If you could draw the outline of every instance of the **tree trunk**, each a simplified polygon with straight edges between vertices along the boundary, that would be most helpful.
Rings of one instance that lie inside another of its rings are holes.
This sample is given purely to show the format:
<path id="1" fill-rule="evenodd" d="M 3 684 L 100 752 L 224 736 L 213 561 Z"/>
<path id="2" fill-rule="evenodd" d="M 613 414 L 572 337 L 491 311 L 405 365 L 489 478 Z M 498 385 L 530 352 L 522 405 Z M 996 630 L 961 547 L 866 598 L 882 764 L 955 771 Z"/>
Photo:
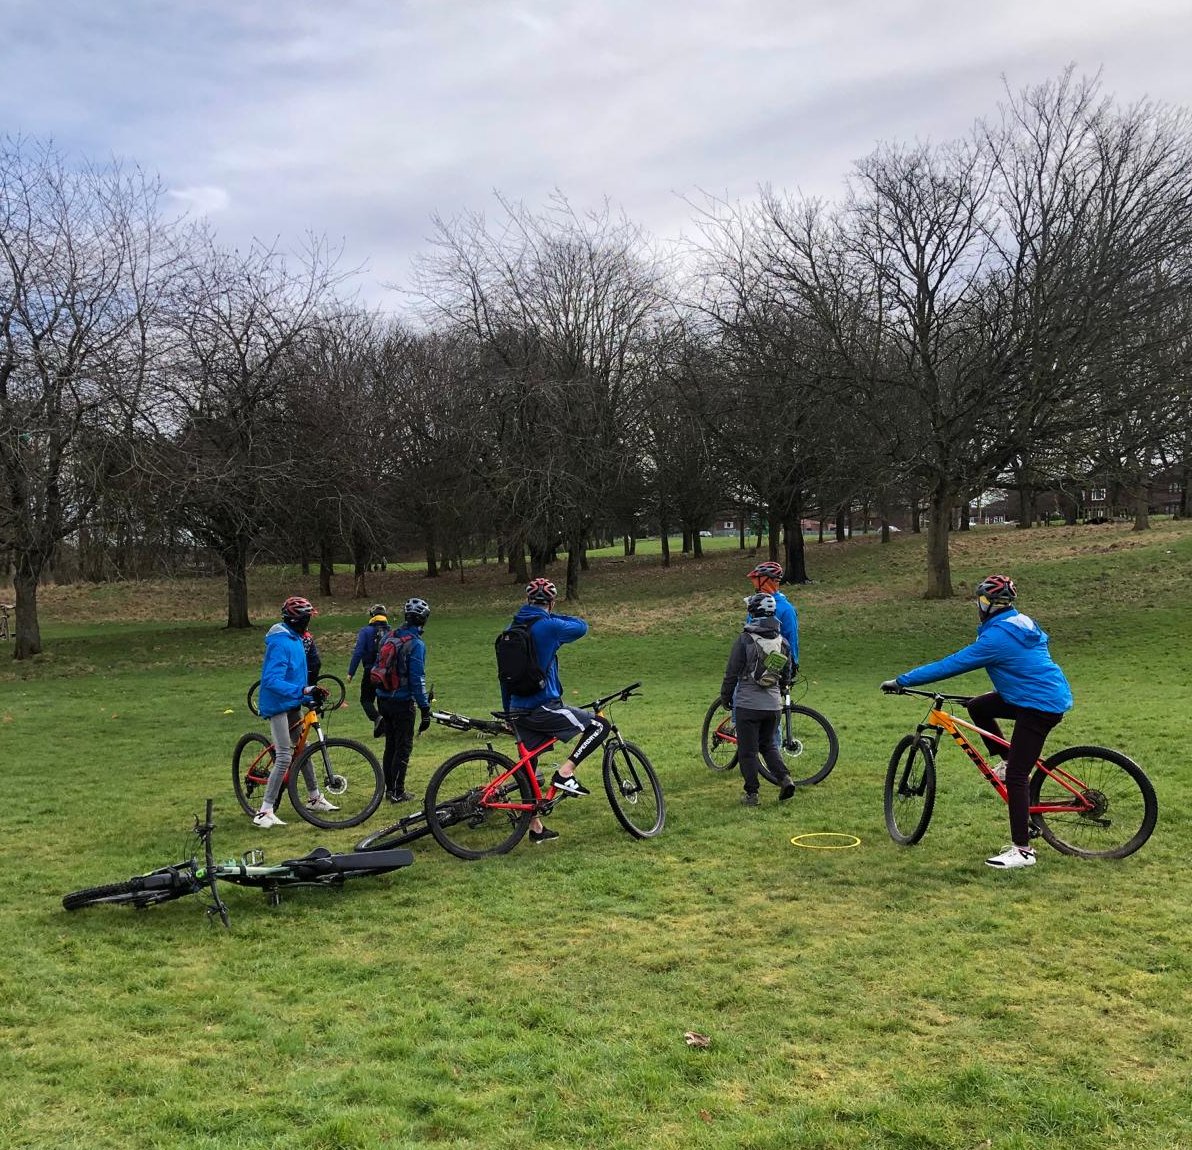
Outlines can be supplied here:
<path id="1" fill-rule="evenodd" d="M 953 503 L 952 492 L 943 486 L 932 492 L 930 499 L 930 515 L 927 531 L 927 589 L 924 597 L 928 599 L 945 599 L 954 596 L 950 578 L 949 533 Z"/>
<path id="2" fill-rule="evenodd" d="M 320 543 L 319 588 L 321 596 L 330 598 L 332 594 L 331 585 L 331 580 L 334 573 L 333 554 L 331 542 L 324 538 Z"/>
<path id="3" fill-rule="evenodd" d="M 670 565 L 669 522 L 665 515 L 660 513 L 659 521 L 661 550 L 662 558 L 662 566 L 667 569 Z"/>
<path id="4" fill-rule="evenodd" d="M 1133 520 L 1132 531 L 1143 531 L 1150 529 L 1149 516 L 1149 501 L 1150 487 L 1144 481 L 1136 487 L 1133 499 Z"/>
<path id="5" fill-rule="evenodd" d="M 41 567 L 35 556 L 18 552 L 16 558 L 16 568 L 13 580 L 16 610 L 13 659 L 22 660 L 41 653 L 43 649 L 40 634 L 37 601 L 37 591 Z"/>
<path id="6" fill-rule="evenodd" d="M 247 559 L 248 544 L 246 539 L 237 539 L 234 544 L 225 551 L 224 556 L 228 595 L 228 606 L 227 629 L 244 629 L 252 627 L 248 607 Z"/>
<path id="7" fill-rule="evenodd" d="M 784 524 L 785 551 L 784 578 L 787 583 L 801 584 L 810 583 L 806 565 L 806 555 L 801 525 L 802 517 L 802 502 L 797 498 Z"/>
<path id="8" fill-rule="evenodd" d="M 565 597 L 569 602 L 579 599 L 579 589 L 581 565 L 581 559 L 583 552 L 582 538 L 573 538 L 568 548 L 568 553 L 566 575 L 566 592 Z"/>
<path id="9" fill-rule="evenodd" d="M 972 509 L 971 502 L 965 501 L 960 508 L 960 515 L 959 530 L 963 532 L 969 531 L 971 527 L 971 511 Z"/>
<path id="10" fill-rule="evenodd" d="M 836 514 L 834 534 L 837 542 L 842 542 L 846 539 L 845 520 L 845 513 L 843 507 L 838 507 Z"/>

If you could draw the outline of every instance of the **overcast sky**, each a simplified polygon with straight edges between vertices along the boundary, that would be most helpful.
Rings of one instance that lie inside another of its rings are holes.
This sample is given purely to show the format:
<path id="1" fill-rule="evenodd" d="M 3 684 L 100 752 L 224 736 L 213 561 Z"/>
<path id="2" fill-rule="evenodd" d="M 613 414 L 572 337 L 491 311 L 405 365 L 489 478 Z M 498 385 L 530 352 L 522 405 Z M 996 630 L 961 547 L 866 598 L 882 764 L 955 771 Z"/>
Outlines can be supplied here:
<path id="1" fill-rule="evenodd" d="M 0 0 L 0 132 L 53 139 L 62 151 L 92 158 L 123 157 L 160 176 L 177 204 L 208 215 L 229 244 L 254 236 L 295 248 L 309 230 L 344 245 L 346 264 L 368 264 L 357 283 L 365 300 L 399 312 L 403 304 L 383 283 L 408 282 L 410 256 L 426 247 L 431 215 L 494 210 L 493 191 L 537 208 L 556 187 L 579 208 L 608 199 L 662 240 L 677 238 L 695 216 L 687 199 L 748 196 L 763 184 L 833 198 L 853 162 L 882 141 L 944 140 L 965 133 L 977 117 L 993 115 L 1004 92 L 1055 78 L 1069 62 L 1082 74 L 1102 73 L 1103 89 L 1125 104 L 1144 97 L 1192 107 L 1192 0 L 709 0 Z"/>

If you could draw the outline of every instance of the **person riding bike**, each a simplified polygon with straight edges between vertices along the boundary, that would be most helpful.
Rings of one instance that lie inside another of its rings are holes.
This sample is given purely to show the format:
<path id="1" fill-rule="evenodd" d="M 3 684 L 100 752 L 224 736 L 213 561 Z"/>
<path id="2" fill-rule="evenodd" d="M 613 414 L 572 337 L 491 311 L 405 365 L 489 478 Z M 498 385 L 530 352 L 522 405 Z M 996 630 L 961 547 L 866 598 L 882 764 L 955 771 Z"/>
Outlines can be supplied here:
<path id="1" fill-rule="evenodd" d="M 979 618 L 976 642 L 938 661 L 913 669 L 881 684 L 881 690 L 892 693 L 984 667 L 996 690 L 970 699 L 966 707 L 975 724 L 994 735 L 1002 736 L 997 718 L 1012 718 L 1015 723 L 1004 762 L 993 768 L 1007 786 L 1011 845 L 984 861 L 994 869 L 1012 869 L 1035 865 L 1036 855 L 1030 846 L 1029 779 L 1048 735 L 1074 703 L 1072 693 L 1064 674 L 1049 653 L 1049 636 L 1033 619 L 1014 608 L 1017 592 L 1014 582 L 1006 575 L 992 574 L 975 587 Z M 1002 755 L 1001 745 L 988 738 L 983 739 L 992 755 Z"/>
<path id="2" fill-rule="evenodd" d="M 558 651 L 562 645 L 578 640 L 587 634 L 588 624 L 580 618 L 553 613 L 557 590 L 553 582 L 544 578 L 534 578 L 525 587 L 526 604 L 514 615 L 511 627 L 527 627 L 544 684 L 539 691 L 526 695 L 515 694 L 505 683 L 501 684 L 503 710 L 523 712 L 515 717 L 514 724 L 519 740 L 530 748 L 552 736 L 564 743 L 579 735 L 576 747 L 554 772 L 551 783 L 562 794 L 578 797 L 590 794 L 575 775 L 576 767 L 603 742 L 610 730 L 610 724 L 604 717 L 564 703 L 558 667 Z M 558 839 L 558 833 L 544 826 L 536 816 L 530 825 L 529 836 L 532 842 L 541 843 Z"/>
<path id="3" fill-rule="evenodd" d="M 720 691 L 722 705 L 734 712 L 736 726 L 738 761 L 744 782 L 743 805 L 758 806 L 760 755 L 779 781 L 779 801 L 790 800 L 796 789 L 780 752 L 775 735 L 781 713 L 783 695 L 790 685 L 794 665 L 789 641 L 781 634 L 774 595 L 758 593 L 746 598 L 748 621 L 735 641 L 729 657 Z"/>
<path id="4" fill-rule="evenodd" d="M 386 637 L 399 644 L 396 656 L 401 661 L 400 683 L 393 691 L 376 686 L 376 699 L 379 716 L 377 727 L 384 736 L 385 744 L 382 761 L 387 797 L 390 802 L 399 803 L 413 800 L 416 796 L 404 788 L 415 735 L 414 714 L 416 705 L 422 715 L 417 734 L 423 734 L 431 724 L 430 701 L 425 677 L 426 645 L 422 636 L 431 612 L 430 604 L 416 596 L 406 601 L 403 608 L 404 623 Z M 378 647 L 377 659 L 382 655 Z"/>
<path id="5" fill-rule="evenodd" d="M 283 782 L 292 761 L 291 727 L 300 721 L 300 705 L 307 701 L 320 701 L 327 696 L 325 690 L 308 682 L 307 654 L 303 639 L 311 619 L 318 612 L 306 598 L 291 596 L 282 604 L 281 622 L 273 625 L 266 635 L 258 698 L 258 709 L 261 716 L 269 720 L 275 756 L 260 809 L 253 819 L 254 825 L 263 828 L 286 825 L 274 812 Z M 318 811 L 333 811 L 339 809 L 321 794 L 312 765 L 304 765 L 304 778 L 308 791 L 310 809 Z"/>

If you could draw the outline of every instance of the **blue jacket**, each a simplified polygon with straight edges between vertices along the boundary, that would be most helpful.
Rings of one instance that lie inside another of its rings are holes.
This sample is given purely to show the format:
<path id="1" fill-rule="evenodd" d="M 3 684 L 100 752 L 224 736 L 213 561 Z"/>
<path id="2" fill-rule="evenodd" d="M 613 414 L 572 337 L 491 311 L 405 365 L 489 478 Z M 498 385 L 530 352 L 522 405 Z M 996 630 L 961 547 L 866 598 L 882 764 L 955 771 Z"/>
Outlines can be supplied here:
<path id="1" fill-rule="evenodd" d="M 794 606 L 782 592 L 776 590 L 772 595 L 776 602 L 776 617 L 779 623 L 781 636 L 786 640 L 790 647 L 792 661 L 797 664 L 799 659 L 798 622 L 797 612 Z M 747 625 L 756 621 L 747 614 L 745 622 Z"/>
<path id="2" fill-rule="evenodd" d="M 303 700 L 303 689 L 308 683 L 307 657 L 302 636 L 282 621 L 273 625 L 267 633 L 258 696 L 258 710 L 262 717 L 270 717 L 298 708 Z"/>
<path id="3" fill-rule="evenodd" d="M 388 625 L 368 623 L 358 631 L 347 674 L 349 678 L 353 677 L 358 667 L 362 666 L 366 672 L 373 666 L 382 641 L 388 633 Z"/>
<path id="4" fill-rule="evenodd" d="M 375 693 L 378 698 L 389 698 L 397 700 L 413 700 L 423 712 L 430 707 L 425 676 L 426 644 L 421 637 L 422 628 L 407 623 L 393 631 L 393 635 L 401 637 L 410 636 L 403 653 L 406 672 L 402 680 L 402 684 L 396 691 L 390 692 L 377 688 Z"/>
<path id="5" fill-rule="evenodd" d="M 518 709 L 531 709 L 562 698 L 563 690 L 558 671 L 557 652 L 562 645 L 582 638 L 588 631 L 588 624 L 580 618 L 552 613 L 537 604 L 526 604 L 514 615 L 514 622 L 531 621 L 531 634 L 539 666 L 543 671 L 546 682 L 542 690 L 531 696 L 511 694 L 506 685 L 502 684 L 502 706 L 503 710 Z"/>
<path id="6" fill-rule="evenodd" d="M 982 667 L 986 669 L 996 691 L 1009 703 L 1051 713 L 1063 713 L 1072 708 L 1073 698 L 1069 685 L 1062 671 L 1050 656 L 1048 636 L 1033 619 L 1012 607 L 994 615 L 979 626 L 976 642 L 939 661 L 916 668 L 899 676 L 896 681 L 900 686 L 913 687 L 958 675 Z"/>

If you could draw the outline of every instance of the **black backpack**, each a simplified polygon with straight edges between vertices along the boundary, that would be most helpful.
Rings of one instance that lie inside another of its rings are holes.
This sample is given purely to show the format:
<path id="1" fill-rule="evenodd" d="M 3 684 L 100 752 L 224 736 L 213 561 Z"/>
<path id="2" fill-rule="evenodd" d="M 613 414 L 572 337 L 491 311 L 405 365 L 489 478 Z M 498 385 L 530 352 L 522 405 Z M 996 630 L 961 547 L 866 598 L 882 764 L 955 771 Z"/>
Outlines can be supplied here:
<path id="1" fill-rule="evenodd" d="M 501 684 L 512 694 L 520 696 L 531 696 L 542 690 L 546 683 L 546 677 L 539 664 L 531 632 L 533 623 L 538 620 L 524 621 L 516 620 L 496 637 L 495 646 L 498 677 Z"/>

